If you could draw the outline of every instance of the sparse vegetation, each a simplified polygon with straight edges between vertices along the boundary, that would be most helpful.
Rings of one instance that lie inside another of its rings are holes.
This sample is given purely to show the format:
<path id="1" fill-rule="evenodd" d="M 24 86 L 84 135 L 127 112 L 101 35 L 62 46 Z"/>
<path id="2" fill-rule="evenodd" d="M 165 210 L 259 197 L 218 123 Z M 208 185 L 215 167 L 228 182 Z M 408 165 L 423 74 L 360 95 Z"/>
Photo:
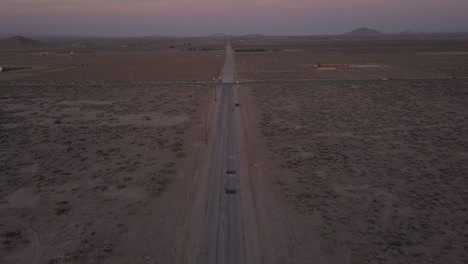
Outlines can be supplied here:
<path id="1" fill-rule="evenodd" d="M 190 164 L 182 160 L 175 161 L 177 154 L 186 152 L 183 145 L 186 140 L 196 140 L 198 131 L 190 120 L 199 118 L 199 112 L 187 110 L 194 108 L 204 109 L 205 105 L 200 103 L 207 91 L 201 87 L 95 87 L 84 87 L 45 87 L 40 89 L 28 87 L 2 88 L 0 92 L 0 168 L 2 175 L 0 182 L 2 198 L 13 197 L 13 203 L 4 203 L 2 213 L 28 227 L 33 221 L 35 231 L 52 235 L 41 236 L 41 250 L 47 253 L 37 255 L 40 263 L 70 263 L 111 262 L 117 248 L 125 247 L 118 241 L 154 241 L 154 234 L 162 235 L 167 219 L 178 219 L 179 215 L 170 211 L 180 205 L 172 204 L 168 211 L 167 199 L 176 200 L 184 190 L 177 186 L 172 187 L 172 183 L 185 175 L 178 172 Z M 19 255 L 18 259 L 26 259 L 38 245 L 34 233 L 26 232 L 18 226 L 5 226 L 4 218 L 0 216 L 0 263 L 5 255 Z M 140 221 L 155 223 L 144 227 L 148 232 L 141 233 L 131 227 Z M 3 233 L 21 231 L 21 236 L 11 237 Z M 173 249 L 171 245 L 157 245 L 168 252 Z M 88 241 L 63 243 L 63 241 L 79 241 L 84 238 Z M 156 259 L 160 254 L 155 252 L 152 256 Z M 177 130 L 181 136 L 174 136 Z"/>
<path id="2" fill-rule="evenodd" d="M 175 166 L 175 163 L 173 162 L 168 162 L 164 164 L 164 167 L 169 168 L 171 168 Z"/>
<path id="3" fill-rule="evenodd" d="M 467 87 L 448 80 L 441 81 L 381 83 L 347 83 L 307 85 L 280 85 L 256 86 L 252 87 L 253 104 L 260 109 L 259 133 L 264 136 L 268 149 L 274 154 L 267 162 L 275 161 L 275 165 L 265 168 L 288 203 L 297 213 L 286 216 L 301 219 L 313 219 L 313 224 L 300 226 L 297 237 L 307 236 L 310 241 L 324 241 L 320 248 L 327 248 L 331 244 L 338 252 L 349 252 L 349 263 L 367 263 L 369 259 L 397 263 L 403 258 L 412 262 L 428 263 L 442 261 L 456 262 L 464 257 L 463 242 L 463 221 L 464 191 L 462 186 L 467 186 L 463 171 L 468 170 L 468 157 L 458 155 L 467 145 L 468 128 L 465 124 L 468 116 L 465 110 Z"/>
<path id="4" fill-rule="evenodd" d="M 236 52 L 236 72 L 239 78 L 246 80 L 270 80 L 327 79 L 356 79 L 403 78 L 431 78 L 438 77 L 451 78 L 455 76 L 468 76 L 468 53 L 466 49 L 468 43 L 467 38 L 463 37 L 458 39 L 425 39 L 417 38 L 404 40 L 398 39 L 379 39 L 369 40 L 364 38 L 359 40 L 339 41 L 333 38 L 329 39 L 310 39 L 306 41 L 301 38 L 260 39 L 249 42 L 235 43 L 236 50 L 256 50 L 259 46 L 272 52 Z M 349 67 L 342 70 L 328 70 L 320 71 L 312 70 L 312 66 L 318 62 L 319 67 L 324 66 L 324 61 L 328 64 L 347 65 L 355 65 L 376 64 L 389 66 L 357 69 Z"/>
<path id="5" fill-rule="evenodd" d="M 227 195 L 240 195 L 243 203 L 252 195 L 254 216 L 257 222 L 263 262 L 292 263 L 326 262 L 333 263 L 457 263 L 467 258 L 466 211 L 466 174 L 468 170 L 467 83 L 462 77 L 467 75 L 467 38 L 445 39 L 369 39 L 337 40 L 331 37 L 311 38 L 250 38 L 232 38 L 236 53 L 236 80 L 311 79 L 377 79 L 381 81 L 303 82 L 279 82 L 238 84 L 234 112 L 242 123 L 234 135 L 249 139 L 247 148 L 238 150 L 253 166 L 239 168 L 240 184 L 252 189 L 248 192 L 224 189 Z M 186 230 L 199 221 L 190 220 L 194 200 L 198 207 L 203 199 L 192 199 L 195 193 L 209 194 L 195 189 L 206 176 L 198 171 L 200 153 L 212 155 L 212 129 L 204 142 L 204 117 L 215 119 L 219 100 L 214 104 L 212 84 L 202 83 L 216 77 L 224 60 L 224 41 L 148 39 L 100 41 L 47 46 L 52 52 L 38 52 L 33 49 L 0 53 L 0 60 L 8 66 L 0 76 L 0 82 L 55 83 L 51 86 L 3 85 L 0 94 L 0 203 L 0 263 L 4 256 L 19 256 L 15 263 L 179 263 L 185 261 L 194 236 Z M 394 78 L 450 77 L 456 80 L 411 81 L 388 80 Z M 373 64 L 374 66 L 334 71 L 330 65 Z M 311 70 L 314 62 L 327 69 Z"/>
<path id="6" fill-rule="evenodd" d="M 71 207 L 68 202 L 69 201 L 62 201 L 58 203 L 57 202 L 57 206 L 54 210 L 55 214 L 58 216 L 68 213 L 71 209 Z"/>
<path id="7" fill-rule="evenodd" d="M 19 230 L 16 230 L 7 232 L 3 233 L 0 233 L 0 242 L 1 250 L 5 251 L 6 252 L 10 252 L 15 250 L 19 247 L 26 245 L 30 243 L 23 235 L 23 233 Z"/>

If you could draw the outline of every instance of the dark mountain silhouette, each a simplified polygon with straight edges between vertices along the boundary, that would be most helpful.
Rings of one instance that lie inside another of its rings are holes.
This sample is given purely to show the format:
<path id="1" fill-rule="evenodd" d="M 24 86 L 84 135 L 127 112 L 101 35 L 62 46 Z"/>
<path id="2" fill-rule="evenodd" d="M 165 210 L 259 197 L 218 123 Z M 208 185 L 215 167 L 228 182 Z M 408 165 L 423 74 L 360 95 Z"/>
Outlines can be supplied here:
<path id="1" fill-rule="evenodd" d="M 382 35 L 384 34 L 374 29 L 370 29 L 368 28 L 362 27 L 346 33 L 343 35 L 352 36 L 377 36 Z"/>
<path id="2" fill-rule="evenodd" d="M 7 49 L 30 49 L 43 48 L 48 46 L 48 45 L 42 42 L 30 39 L 25 37 L 19 36 L 14 36 L 6 39 L 0 40 L 0 48 Z"/>

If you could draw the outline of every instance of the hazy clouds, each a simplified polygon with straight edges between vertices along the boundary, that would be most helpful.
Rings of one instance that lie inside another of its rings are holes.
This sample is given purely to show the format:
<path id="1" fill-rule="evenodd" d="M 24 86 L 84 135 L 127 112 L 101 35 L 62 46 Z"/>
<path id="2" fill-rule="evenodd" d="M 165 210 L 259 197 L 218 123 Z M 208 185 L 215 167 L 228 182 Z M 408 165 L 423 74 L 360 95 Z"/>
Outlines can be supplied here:
<path id="1" fill-rule="evenodd" d="M 388 33 L 409 29 L 415 31 L 468 31 L 468 17 L 465 12 L 468 8 L 468 1 L 464 0 L 374 0 L 291 0 L 287 1 L 273 0 L 99 0 L 0 0 L 0 22 L 2 26 L 0 32 L 21 32 L 59 34 L 120 35 L 140 35 L 155 34 L 178 35 L 203 35 L 218 32 L 238 34 L 257 33 L 286 35 L 291 34 L 316 34 L 341 33 L 362 26 L 372 27 Z"/>

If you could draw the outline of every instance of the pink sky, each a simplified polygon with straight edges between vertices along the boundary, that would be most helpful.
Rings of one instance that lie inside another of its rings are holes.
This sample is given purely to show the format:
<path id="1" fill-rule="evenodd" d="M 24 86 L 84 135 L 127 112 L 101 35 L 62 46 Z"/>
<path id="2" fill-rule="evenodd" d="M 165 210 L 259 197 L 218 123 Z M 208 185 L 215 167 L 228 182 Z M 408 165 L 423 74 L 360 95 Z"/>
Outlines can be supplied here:
<path id="1" fill-rule="evenodd" d="M 273 0 L 68 0 L 0 0 L 0 22 L 2 26 L 0 33 L 19 32 L 54 34 L 119 35 L 148 35 L 152 34 L 173 35 L 204 35 L 217 32 L 237 34 L 258 33 L 284 35 L 309 34 L 331 34 L 342 33 L 363 26 L 374 28 L 389 33 L 405 30 L 422 31 L 468 31 L 468 0 L 374 0 L 291 0 L 287 1 Z"/>

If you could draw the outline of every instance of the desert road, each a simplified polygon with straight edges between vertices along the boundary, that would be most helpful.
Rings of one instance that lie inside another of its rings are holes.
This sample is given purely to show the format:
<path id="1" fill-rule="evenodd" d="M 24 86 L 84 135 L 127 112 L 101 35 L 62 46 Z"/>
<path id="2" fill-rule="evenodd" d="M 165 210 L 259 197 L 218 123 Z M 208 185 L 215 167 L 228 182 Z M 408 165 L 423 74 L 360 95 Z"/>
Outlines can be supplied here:
<path id="1" fill-rule="evenodd" d="M 204 235 L 201 263 L 207 264 L 214 263 L 245 263 L 244 250 L 244 234 L 241 205 L 241 194 L 238 167 L 238 156 L 236 135 L 235 108 L 233 85 L 223 85 L 221 88 L 221 101 L 219 105 L 219 117 L 217 127 L 218 132 L 215 138 L 212 165 L 210 176 L 210 184 Z M 222 81 L 225 83 L 233 83 L 233 53 L 229 42 L 226 49 L 226 56 L 224 66 L 222 73 Z"/>

